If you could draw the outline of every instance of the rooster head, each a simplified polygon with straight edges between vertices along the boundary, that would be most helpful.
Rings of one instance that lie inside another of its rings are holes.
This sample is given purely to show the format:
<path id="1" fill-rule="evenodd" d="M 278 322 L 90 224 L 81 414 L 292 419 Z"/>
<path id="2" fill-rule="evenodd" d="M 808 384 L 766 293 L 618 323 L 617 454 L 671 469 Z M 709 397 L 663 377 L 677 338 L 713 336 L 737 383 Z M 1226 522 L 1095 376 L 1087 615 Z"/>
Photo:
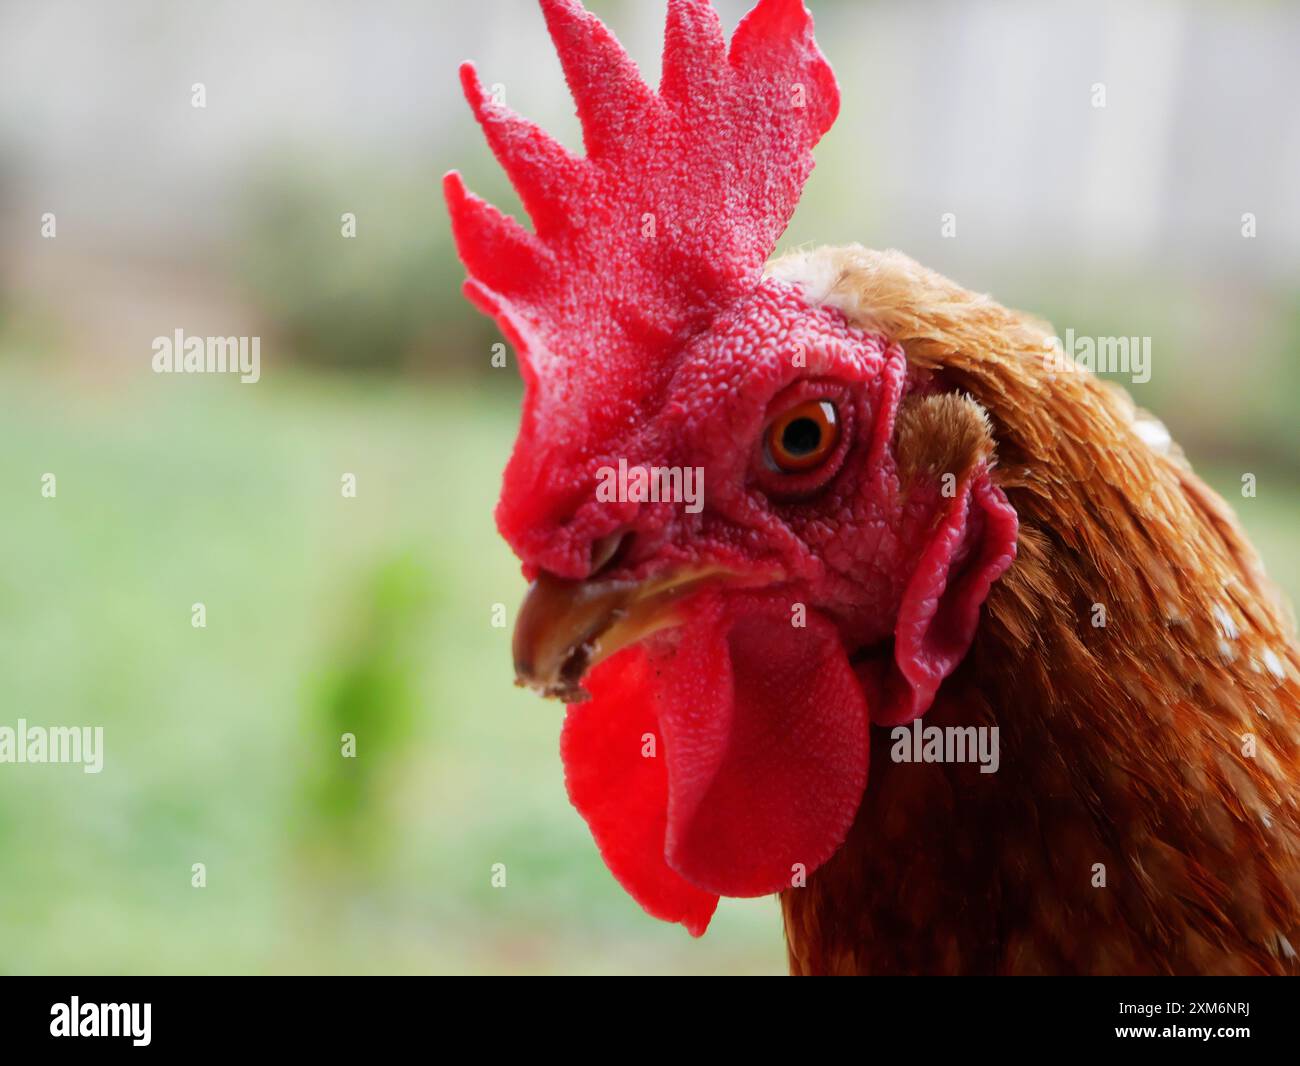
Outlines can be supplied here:
<path id="1" fill-rule="evenodd" d="M 727 41 L 708 0 L 670 0 L 660 90 L 650 91 L 614 37 L 575 0 L 540 0 L 582 122 L 586 155 L 580 158 L 486 93 L 468 63 L 460 72 L 468 101 L 534 224 L 531 231 L 467 191 L 454 171 L 444 184 L 470 300 L 494 317 L 517 351 L 525 384 L 521 428 L 505 476 L 496 519 L 532 584 L 517 621 L 513 648 L 518 681 L 570 704 L 560 743 L 569 793 L 613 874 L 649 913 L 702 934 L 721 896 L 759 896 L 798 885 L 842 845 L 866 790 L 870 726 L 906 723 L 923 713 L 971 644 L 984 596 L 1013 558 L 1017 519 L 991 478 L 984 414 L 910 368 L 902 348 L 812 297 L 806 256 L 763 270 L 812 168 L 811 150 L 838 113 L 838 90 L 801 0 L 760 0 Z M 953 455 L 953 428 L 967 424 L 971 446 Z"/>

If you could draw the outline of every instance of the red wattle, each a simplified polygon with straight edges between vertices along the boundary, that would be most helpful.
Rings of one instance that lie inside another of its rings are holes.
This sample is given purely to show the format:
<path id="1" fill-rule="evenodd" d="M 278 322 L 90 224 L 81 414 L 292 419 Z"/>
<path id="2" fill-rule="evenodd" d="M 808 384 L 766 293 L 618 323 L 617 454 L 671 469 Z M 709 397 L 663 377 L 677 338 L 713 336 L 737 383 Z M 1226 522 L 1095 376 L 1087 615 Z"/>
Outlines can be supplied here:
<path id="1" fill-rule="evenodd" d="M 832 623 L 810 612 L 803 627 L 792 625 L 792 603 L 773 595 L 700 597 L 673 643 L 625 652 L 604 663 L 589 678 L 590 701 L 570 707 L 561 745 L 570 797 L 588 823 L 610 871 L 650 914 L 686 925 L 696 936 L 704 931 L 719 896 L 758 896 L 786 889 L 826 861 L 845 839 L 861 800 L 867 777 L 868 719 L 866 703 Z"/>
<path id="2" fill-rule="evenodd" d="M 806 627 L 792 626 L 793 604 L 779 597 L 730 597 L 703 604 L 683 631 L 671 662 L 659 666 L 659 719 L 664 735 L 669 781 L 667 856 L 670 865 L 696 886 L 723 895 L 748 898 L 784 890 L 829 859 L 848 834 L 866 786 L 868 756 L 868 717 L 865 701 L 834 626 L 821 616 L 806 611 Z"/>
<path id="3" fill-rule="evenodd" d="M 667 820 L 668 778 L 654 705 L 653 677 L 644 648 L 635 645 L 599 665 L 583 683 L 593 698 L 569 706 L 561 737 L 561 753 L 569 799 L 587 822 L 606 865 L 616 879 L 652 917 L 683 924 L 694 937 L 704 934 L 719 898 L 692 885 L 669 867 L 664 857 Z"/>

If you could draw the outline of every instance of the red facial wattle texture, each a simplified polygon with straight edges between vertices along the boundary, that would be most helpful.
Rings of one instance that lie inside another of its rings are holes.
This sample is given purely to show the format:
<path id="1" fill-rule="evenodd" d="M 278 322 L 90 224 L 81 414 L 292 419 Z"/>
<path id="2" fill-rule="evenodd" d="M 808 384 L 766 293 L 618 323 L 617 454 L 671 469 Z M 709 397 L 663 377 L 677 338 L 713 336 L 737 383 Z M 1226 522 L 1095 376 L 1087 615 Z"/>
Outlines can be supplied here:
<path id="1" fill-rule="evenodd" d="M 569 707 L 561 744 L 570 798 L 589 823 L 605 861 L 623 886 L 652 914 L 702 934 L 720 895 L 744 897 L 768 894 L 790 887 L 829 858 L 846 836 L 866 786 L 869 714 L 835 627 L 814 613 L 803 628 L 791 628 L 791 604 L 783 596 L 732 594 L 695 604 L 691 621 L 665 641 L 627 650 L 595 670 L 588 682 L 593 699 Z"/>

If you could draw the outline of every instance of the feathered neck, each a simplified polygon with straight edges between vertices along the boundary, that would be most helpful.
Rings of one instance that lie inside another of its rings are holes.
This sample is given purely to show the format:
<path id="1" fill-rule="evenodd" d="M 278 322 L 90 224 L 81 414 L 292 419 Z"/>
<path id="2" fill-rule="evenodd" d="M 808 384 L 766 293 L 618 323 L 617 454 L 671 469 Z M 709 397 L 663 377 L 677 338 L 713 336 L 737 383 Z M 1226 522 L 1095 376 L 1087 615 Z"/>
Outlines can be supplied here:
<path id="1" fill-rule="evenodd" d="M 990 594 L 973 650 L 926 720 L 1000 726 L 1002 757 L 996 780 L 970 775 L 968 767 L 895 767 L 888 762 L 885 736 L 874 745 L 870 783 L 854 832 L 835 860 L 783 898 L 795 970 L 852 969 L 957 972 L 1288 972 L 1300 940 L 1300 826 L 1293 789 L 1300 772 L 1300 662 L 1293 623 L 1227 505 L 1195 476 L 1175 446 L 1153 447 L 1152 419 L 1118 389 L 1083 371 L 1049 369 L 1050 327 L 965 290 L 898 253 L 851 247 L 800 253 L 769 265 L 769 273 L 801 285 L 812 300 L 838 307 L 851 322 L 902 344 L 912 365 L 976 400 L 988 413 L 998 463 L 996 477 L 1020 517 L 1019 558 Z M 909 835 L 889 843 L 904 810 L 912 821 Z"/>

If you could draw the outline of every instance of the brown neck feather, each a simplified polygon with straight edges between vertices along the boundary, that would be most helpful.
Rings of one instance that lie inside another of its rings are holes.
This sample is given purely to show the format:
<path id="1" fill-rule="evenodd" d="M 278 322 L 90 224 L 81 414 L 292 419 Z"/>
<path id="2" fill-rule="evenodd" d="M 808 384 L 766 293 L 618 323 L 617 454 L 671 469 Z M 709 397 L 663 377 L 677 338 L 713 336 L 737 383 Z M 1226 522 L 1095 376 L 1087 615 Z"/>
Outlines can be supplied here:
<path id="1" fill-rule="evenodd" d="M 1045 370 L 1047 327 L 966 291 L 895 253 L 829 250 L 840 270 L 827 298 L 853 319 L 902 343 L 912 364 L 978 401 L 988 412 L 997 449 L 997 479 L 1022 523 L 1017 561 L 991 592 L 976 642 L 962 667 L 946 683 L 924 724 L 998 726 L 999 771 L 982 775 L 974 765 L 893 763 L 888 730 L 873 730 L 872 774 L 857 821 L 842 850 L 802 887 L 782 894 L 794 972 L 1294 972 L 1300 943 L 1300 683 L 1294 625 L 1227 505 L 1194 475 L 1175 447 L 1163 452 L 1144 444 L 1137 427 L 1145 417 L 1122 392 L 1088 374 Z"/>

